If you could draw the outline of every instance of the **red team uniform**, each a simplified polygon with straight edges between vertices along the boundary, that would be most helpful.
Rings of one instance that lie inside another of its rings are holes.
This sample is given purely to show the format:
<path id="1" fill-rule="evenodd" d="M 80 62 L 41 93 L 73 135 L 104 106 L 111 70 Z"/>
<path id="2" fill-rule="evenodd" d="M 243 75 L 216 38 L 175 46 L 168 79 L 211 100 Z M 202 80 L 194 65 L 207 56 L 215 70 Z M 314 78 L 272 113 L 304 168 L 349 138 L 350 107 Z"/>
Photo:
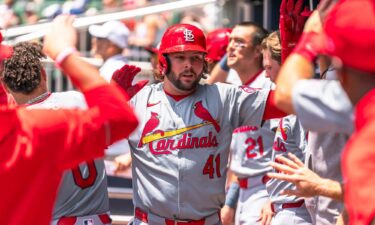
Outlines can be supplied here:
<path id="1" fill-rule="evenodd" d="M 0 122 L 2 126 L 0 133 L 0 147 L 2 151 L 0 158 L 0 179 L 11 181 L 6 185 L 1 185 L 0 224 L 27 224 L 31 225 L 50 224 L 52 209 L 56 195 L 57 188 L 64 170 L 77 166 L 80 162 L 104 155 L 104 149 L 111 143 L 127 136 L 137 125 L 137 120 L 131 109 L 127 104 L 127 100 L 122 92 L 109 85 L 104 85 L 85 92 L 85 96 L 90 109 L 86 111 L 72 110 L 28 110 L 22 107 L 10 108 L 1 105 L 0 112 Z"/>

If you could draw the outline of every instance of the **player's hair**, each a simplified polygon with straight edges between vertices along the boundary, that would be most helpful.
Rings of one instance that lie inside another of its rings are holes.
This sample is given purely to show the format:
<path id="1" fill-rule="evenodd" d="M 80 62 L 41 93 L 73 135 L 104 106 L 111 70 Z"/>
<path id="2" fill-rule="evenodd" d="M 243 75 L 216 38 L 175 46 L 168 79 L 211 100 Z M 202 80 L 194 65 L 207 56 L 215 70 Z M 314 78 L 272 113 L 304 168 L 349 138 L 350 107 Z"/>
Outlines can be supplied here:
<path id="1" fill-rule="evenodd" d="M 16 44 L 13 48 L 14 52 L 12 56 L 8 59 L 4 61 L 4 69 L 3 73 L 2 78 L 4 82 L 8 88 L 15 92 L 20 92 L 26 94 L 30 93 L 40 84 L 42 71 L 42 66 L 41 59 L 46 57 L 42 50 L 42 45 L 38 43 L 34 42 L 23 42 Z"/>
<path id="2" fill-rule="evenodd" d="M 261 45 L 262 49 L 263 50 L 270 51 L 271 55 L 271 58 L 275 60 L 281 65 L 281 46 L 278 31 L 274 31 L 276 32 L 273 32 L 263 40 Z"/>
<path id="3" fill-rule="evenodd" d="M 255 30 L 256 31 L 252 34 L 254 35 L 252 39 L 252 44 L 255 46 L 260 46 L 264 38 L 268 35 L 268 31 L 258 24 L 254 22 L 248 21 L 245 22 L 242 22 L 236 25 L 237 26 L 253 27 Z"/>

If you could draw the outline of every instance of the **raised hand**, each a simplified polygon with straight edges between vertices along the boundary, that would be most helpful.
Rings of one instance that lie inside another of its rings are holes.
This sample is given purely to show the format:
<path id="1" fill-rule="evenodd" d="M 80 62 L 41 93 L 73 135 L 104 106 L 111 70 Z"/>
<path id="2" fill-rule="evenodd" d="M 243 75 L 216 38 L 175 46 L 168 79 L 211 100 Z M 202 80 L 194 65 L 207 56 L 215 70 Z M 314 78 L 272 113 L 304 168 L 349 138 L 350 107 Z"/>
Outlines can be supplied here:
<path id="1" fill-rule="evenodd" d="M 114 173 L 117 174 L 117 175 L 122 173 L 129 169 L 131 167 L 132 161 L 131 154 L 129 153 L 128 153 L 118 156 L 114 159 L 115 167 Z"/>
<path id="2" fill-rule="evenodd" d="M 297 2 L 294 0 L 282 0 L 280 8 L 280 15 L 279 26 L 281 39 L 282 53 L 282 61 L 283 63 L 289 54 L 290 54 L 297 43 L 303 31 L 304 25 L 308 17 L 309 17 L 311 13 L 306 6 L 302 12 L 303 4 L 303 0 L 297 0 Z"/>
<path id="3" fill-rule="evenodd" d="M 302 161 L 297 158 L 294 154 L 288 153 L 289 159 L 283 156 L 278 156 L 277 159 L 278 162 L 271 162 L 271 166 L 277 171 L 280 171 L 277 173 L 270 173 L 266 174 L 270 177 L 286 181 L 293 183 L 297 187 L 294 189 L 289 189 L 285 190 L 280 194 L 289 195 L 294 195 L 300 197 L 311 197 L 319 194 L 318 190 L 320 186 L 323 182 L 323 179 L 316 174 L 305 166 Z"/>
<path id="4" fill-rule="evenodd" d="M 61 15 L 56 17 L 52 23 L 47 33 L 44 38 L 43 51 L 50 57 L 55 60 L 59 53 L 69 48 L 75 48 L 77 41 L 77 31 L 72 25 L 74 21 L 75 17 L 68 15 Z"/>
<path id="5" fill-rule="evenodd" d="M 115 71 L 112 76 L 111 83 L 115 82 L 128 94 L 129 98 L 131 98 L 143 88 L 148 82 L 148 80 L 142 80 L 133 85 L 132 84 L 134 77 L 142 70 L 138 67 L 133 65 L 129 65 L 125 64 L 122 68 Z"/>

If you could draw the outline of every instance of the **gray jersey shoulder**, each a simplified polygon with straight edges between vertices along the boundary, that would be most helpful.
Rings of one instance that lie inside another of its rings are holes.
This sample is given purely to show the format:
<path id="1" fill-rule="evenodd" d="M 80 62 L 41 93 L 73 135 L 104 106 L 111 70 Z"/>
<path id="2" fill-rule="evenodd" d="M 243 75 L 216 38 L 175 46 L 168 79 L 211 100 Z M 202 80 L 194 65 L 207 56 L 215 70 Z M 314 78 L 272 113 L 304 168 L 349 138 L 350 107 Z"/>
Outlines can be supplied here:
<path id="1" fill-rule="evenodd" d="M 199 219 L 218 212 L 224 201 L 226 176 L 225 172 L 229 154 L 229 146 L 233 129 L 241 125 L 260 126 L 269 90 L 259 91 L 245 87 L 238 87 L 226 84 L 200 85 L 194 93 L 179 101 L 175 100 L 163 92 L 163 82 L 145 87 L 135 96 L 131 100 L 140 122 L 138 129 L 129 138 L 129 142 L 133 159 L 133 183 L 135 191 L 134 198 L 135 206 L 149 210 L 155 214 L 168 218 L 191 219 Z"/>
<path id="2" fill-rule="evenodd" d="M 296 113 L 305 129 L 320 132 L 333 132 L 351 134 L 353 130 L 353 111 L 352 106 L 347 96 L 338 81 L 334 80 L 303 80 L 298 81 L 293 91 L 293 103 Z"/>
<path id="3" fill-rule="evenodd" d="M 276 130 L 279 120 L 277 119 L 263 121 L 260 127 L 252 126 L 243 126 L 235 129 L 232 136 L 231 148 L 231 156 L 230 169 L 240 178 L 244 178 L 264 174 L 272 169 L 269 165 L 272 155 L 272 148 Z M 263 71 L 249 86 L 253 88 L 268 89 L 274 89 L 274 84 L 266 77 Z"/>

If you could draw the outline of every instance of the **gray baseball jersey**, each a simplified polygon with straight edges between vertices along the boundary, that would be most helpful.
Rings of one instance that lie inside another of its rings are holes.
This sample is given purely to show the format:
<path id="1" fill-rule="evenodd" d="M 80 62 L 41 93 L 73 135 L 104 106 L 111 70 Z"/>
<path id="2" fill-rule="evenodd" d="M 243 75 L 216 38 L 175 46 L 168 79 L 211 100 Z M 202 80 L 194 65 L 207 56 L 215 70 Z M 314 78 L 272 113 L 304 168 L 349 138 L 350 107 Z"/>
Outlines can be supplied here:
<path id="1" fill-rule="evenodd" d="M 296 113 L 305 129 L 310 130 L 307 151 L 306 162 L 313 171 L 325 178 L 331 179 L 342 182 L 341 165 L 341 152 L 353 129 L 353 116 L 351 103 L 338 81 L 330 80 L 304 80 L 298 82 L 293 91 L 293 102 Z M 334 224 L 343 207 L 342 203 L 323 196 L 317 196 L 307 200 L 306 203 L 312 217 L 314 224 L 323 225 Z"/>
<path id="2" fill-rule="evenodd" d="M 271 170 L 269 163 L 271 159 L 273 142 L 275 134 L 275 131 L 278 125 L 278 119 L 264 121 L 260 127 L 254 126 L 242 126 L 234 130 L 232 135 L 231 150 L 231 159 L 230 168 L 238 178 L 248 178 L 250 177 L 261 180 L 263 175 L 267 172 Z M 263 206 L 265 205 L 269 198 L 265 185 L 260 181 L 257 186 L 252 184 L 247 188 L 241 188 L 240 190 L 235 219 L 235 224 L 259 224 L 258 220 Z M 264 71 L 246 86 L 261 89 L 273 89 L 274 85 L 265 75 Z M 251 180 L 249 183 L 253 183 Z"/>
<path id="3" fill-rule="evenodd" d="M 352 106 L 345 92 L 338 81 L 334 80 L 301 80 L 296 83 L 292 95 L 293 105 L 302 125 L 310 131 L 323 132 L 329 132 L 351 134 L 353 130 L 353 115 Z"/>
<path id="4" fill-rule="evenodd" d="M 275 162 L 276 157 L 280 155 L 287 156 L 288 153 L 292 153 L 297 156 L 300 160 L 304 161 L 307 142 L 307 132 L 305 132 L 297 117 L 294 115 L 290 115 L 281 119 L 278 127 L 276 133 L 273 146 L 272 159 Z M 295 187 L 292 183 L 272 178 L 266 183 L 267 190 L 270 195 L 271 202 L 280 204 L 281 203 L 287 203 L 296 202 L 303 199 L 294 196 L 290 196 L 280 195 L 280 191 L 287 189 L 292 189 Z"/>
<path id="5" fill-rule="evenodd" d="M 290 224 L 293 220 L 293 224 L 304 225 L 309 225 L 312 221 L 311 217 L 304 204 L 298 207 L 284 208 L 282 207 L 284 203 L 296 203 L 304 199 L 294 196 L 290 196 L 280 195 L 280 191 L 288 189 L 292 189 L 295 187 L 292 183 L 275 179 L 271 179 L 266 183 L 268 194 L 269 192 L 271 201 L 274 205 L 274 207 L 277 212 L 271 223 L 273 225 L 279 225 Z M 278 155 L 285 155 L 288 153 L 293 153 L 304 162 L 307 142 L 307 134 L 300 123 L 298 119 L 295 115 L 289 115 L 289 116 L 282 118 L 276 133 L 273 149 L 272 159 L 274 162 Z"/>
<path id="6" fill-rule="evenodd" d="M 237 128 L 233 131 L 231 146 L 230 148 L 232 156 L 231 160 L 230 169 L 234 172 L 237 177 L 242 178 L 264 174 L 272 169 L 269 165 L 272 155 L 272 148 L 275 135 L 275 131 L 278 125 L 279 121 L 277 118 L 272 120 L 268 120 L 263 122 L 261 127 L 251 126 L 244 126 Z M 253 82 L 247 85 L 253 88 L 270 89 L 274 89 L 274 84 L 267 78 L 266 78 L 263 71 Z"/>
<path id="7" fill-rule="evenodd" d="M 65 172 L 61 181 L 57 198 L 54 208 L 53 219 L 54 221 L 63 216 L 81 216 L 105 213 L 109 211 L 109 204 L 107 188 L 107 182 L 104 165 L 102 158 L 94 161 L 90 161 L 83 163 L 78 167 Z M 78 108 L 83 109 L 87 108 L 84 97 L 81 93 L 73 91 L 67 92 L 53 93 L 47 98 L 41 102 L 28 106 L 28 108 L 47 108 L 51 109 L 66 108 Z M 52 146 L 50 150 L 54 150 Z"/>
<path id="8" fill-rule="evenodd" d="M 228 159 L 231 134 L 235 128 L 245 124 L 259 126 L 261 123 L 269 90 L 255 91 L 248 87 L 238 87 L 221 83 L 212 85 L 199 85 L 194 93 L 178 101 L 165 94 L 162 83 L 147 86 L 131 99 L 136 112 L 139 116 L 140 124 L 137 130 L 131 135 L 129 139 L 133 160 L 133 171 L 134 205 L 150 213 L 167 218 L 197 220 L 218 213 L 224 201 L 225 193 L 226 169 Z"/>

